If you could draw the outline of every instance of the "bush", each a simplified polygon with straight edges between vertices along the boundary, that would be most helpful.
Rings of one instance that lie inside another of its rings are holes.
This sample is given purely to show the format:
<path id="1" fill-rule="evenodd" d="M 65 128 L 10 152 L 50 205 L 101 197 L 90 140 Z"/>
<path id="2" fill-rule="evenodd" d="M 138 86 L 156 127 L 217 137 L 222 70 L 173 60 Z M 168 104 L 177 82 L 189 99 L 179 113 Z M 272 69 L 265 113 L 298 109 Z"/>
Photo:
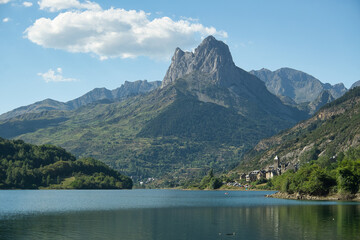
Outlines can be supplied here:
<path id="1" fill-rule="evenodd" d="M 201 180 L 199 188 L 202 189 L 217 189 L 221 187 L 222 185 L 222 181 L 218 178 L 215 177 L 213 173 L 213 172 L 212 168 L 207 175 Z"/>
<path id="2" fill-rule="evenodd" d="M 298 192 L 303 194 L 318 195 L 325 195 L 329 193 L 330 189 L 336 185 L 336 180 L 332 177 L 328 171 L 320 167 L 316 164 L 308 164 L 304 166 L 296 173 L 292 171 L 287 172 L 280 176 L 275 177 L 273 181 L 274 188 L 283 192 L 290 193 Z"/>
<path id="3" fill-rule="evenodd" d="M 347 167 L 342 167 L 337 170 L 338 171 L 337 176 L 338 190 L 339 188 L 340 193 L 348 192 L 352 194 L 354 194 L 358 192 L 359 188 L 359 182 L 360 178 L 359 177 L 350 167 L 346 166 Z"/>

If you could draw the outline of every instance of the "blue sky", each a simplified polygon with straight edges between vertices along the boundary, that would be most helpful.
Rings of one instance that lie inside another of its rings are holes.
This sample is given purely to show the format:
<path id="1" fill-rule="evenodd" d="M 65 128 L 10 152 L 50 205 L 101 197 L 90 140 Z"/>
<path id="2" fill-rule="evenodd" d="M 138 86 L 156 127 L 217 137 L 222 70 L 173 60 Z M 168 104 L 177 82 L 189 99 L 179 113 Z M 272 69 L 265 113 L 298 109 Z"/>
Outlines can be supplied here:
<path id="1" fill-rule="evenodd" d="M 126 80 L 131 81 L 142 79 L 153 81 L 162 79 L 170 63 L 172 54 L 177 46 L 185 50 L 193 50 L 205 36 L 211 34 L 229 45 L 235 64 L 248 71 L 266 68 L 273 70 L 283 67 L 289 67 L 309 73 L 323 82 L 334 84 L 343 82 L 347 88 L 354 82 L 360 79 L 360 0 L 297 1 L 263 0 L 242 1 L 238 0 L 216 1 L 177 1 L 119 0 L 95 1 L 69 0 L 39 0 L 34 1 L 0 0 L 0 114 L 18 107 L 48 98 L 66 102 L 80 96 L 96 87 L 117 88 Z"/>

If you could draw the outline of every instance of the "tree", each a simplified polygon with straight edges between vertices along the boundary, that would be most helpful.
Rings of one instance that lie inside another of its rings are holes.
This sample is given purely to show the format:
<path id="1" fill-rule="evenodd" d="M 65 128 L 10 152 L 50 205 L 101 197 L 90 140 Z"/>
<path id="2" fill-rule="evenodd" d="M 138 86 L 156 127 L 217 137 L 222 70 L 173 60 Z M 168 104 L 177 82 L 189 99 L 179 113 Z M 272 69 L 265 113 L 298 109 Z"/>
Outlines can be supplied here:
<path id="1" fill-rule="evenodd" d="M 221 187 L 222 185 L 222 181 L 214 176 L 213 169 L 211 169 L 205 177 L 201 180 L 199 188 L 202 189 L 217 189 Z"/>
<path id="2" fill-rule="evenodd" d="M 337 176 L 338 188 L 340 191 L 341 192 L 348 192 L 352 194 L 355 194 L 359 189 L 359 181 L 360 179 L 358 175 L 354 172 L 352 170 L 349 166 L 346 166 L 338 168 L 337 172 Z"/>

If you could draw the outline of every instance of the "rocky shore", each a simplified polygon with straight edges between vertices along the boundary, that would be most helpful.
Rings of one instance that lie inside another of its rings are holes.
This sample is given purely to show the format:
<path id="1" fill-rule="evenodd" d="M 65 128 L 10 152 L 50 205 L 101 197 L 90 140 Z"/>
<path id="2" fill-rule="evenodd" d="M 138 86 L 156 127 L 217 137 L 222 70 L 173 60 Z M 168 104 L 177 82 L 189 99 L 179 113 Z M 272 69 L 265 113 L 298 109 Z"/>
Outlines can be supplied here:
<path id="1" fill-rule="evenodd" d="M 360 201 L 360 193 L 354 194 L 345 194 L 347 195 L 336 194 L 324 196 L 314 196 L 305 194 L 295 193 L 291 194 L 287 193 L 277 192 L 275 193 L 270 195 L 266 195 L 266 197 L 275 198 L 285 199 L 300 200 L 309 200 L 328 201 Z"/>

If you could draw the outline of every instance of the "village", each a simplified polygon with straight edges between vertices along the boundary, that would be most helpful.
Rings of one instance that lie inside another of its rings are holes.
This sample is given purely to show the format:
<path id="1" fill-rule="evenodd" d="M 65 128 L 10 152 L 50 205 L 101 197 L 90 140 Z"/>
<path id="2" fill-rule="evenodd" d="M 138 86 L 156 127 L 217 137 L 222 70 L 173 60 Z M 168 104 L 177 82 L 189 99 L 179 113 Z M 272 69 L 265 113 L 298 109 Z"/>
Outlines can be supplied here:
<path id="1" fill-rule="evenodd" d="M 299 167 L 299 164 L 293 164 L 290 162 L 281 162 L 279 157 L 275 155 L 274 160 L 274 164 L 266 167 L 266 168 L 258 170 L 254 170 L 248 173 L 241 173 L 240 176 L 240 183 L 236 181 L 235 182 L 227 183 L 226 182 L 227 186 L 241 187 L 248 188 L 250 187 L 249 183 L 264 179 L 268 180 L 274 177 L 282 174 L 289 170 L 297 171 Z"/>

